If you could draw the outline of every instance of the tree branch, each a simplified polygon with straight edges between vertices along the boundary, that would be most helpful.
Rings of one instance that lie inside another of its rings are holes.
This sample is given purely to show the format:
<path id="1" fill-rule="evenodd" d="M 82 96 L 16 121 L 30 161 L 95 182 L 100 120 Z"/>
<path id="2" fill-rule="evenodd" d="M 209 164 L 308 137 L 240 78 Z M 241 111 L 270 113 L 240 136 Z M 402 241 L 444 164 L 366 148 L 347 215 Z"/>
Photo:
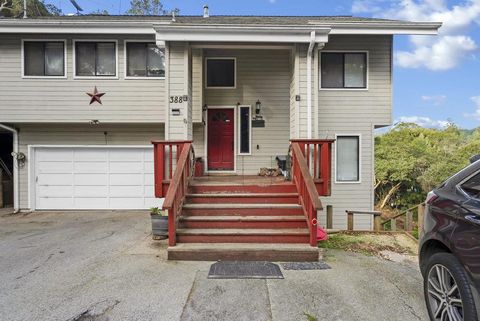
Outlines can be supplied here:
<path id="1" fill-rule="evenodd" d="M 0 13 L 3 10 L 7 10 L 11 11 L 13 9 L 9 7 L 7 7 L 8 1 L 9 0 L 4 0 L 6 1 L 2 1 L 0 5 Z"/>

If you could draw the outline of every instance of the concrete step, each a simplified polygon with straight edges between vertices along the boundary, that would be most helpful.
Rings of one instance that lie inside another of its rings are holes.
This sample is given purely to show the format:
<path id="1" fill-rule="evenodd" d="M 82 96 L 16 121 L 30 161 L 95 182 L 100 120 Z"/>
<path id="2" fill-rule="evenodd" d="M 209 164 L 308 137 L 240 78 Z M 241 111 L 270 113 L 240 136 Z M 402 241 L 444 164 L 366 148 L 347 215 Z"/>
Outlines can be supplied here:
<path id="1" fill-rule="evenodd" d="M 252 229 L 250 228 L 265 229 L 290 228 L 307 228 L 306 218 L 302 215 L 267 216 L 228 216 L 180 216 L 180 226 L 183 228 L 194 228 L 198 229 L 213 228 L 236 228 L 238 229 L 243 228 Z"/>
<path id="2" fill-rule="evenodd" d="M 239 229 L 188 229 L 182 228 L 177 230 L 177 242 L 182 243 L 300 243 L 309 244 L 309 233 L 308 229 L 301 228 L 293 229 L 249 229 L 245 228 Z"/>
<path id="3" fill-rule="evenodd" d="M 187 194 L 187 204 L 210 204 L 231 203 L 267 204 L 271 203 L 278 204 L 298 204 L 298 193 L 215 193 L 205 194 L 199 193 L 201 194 Z"/>
<path id="4" fill-rule="evenodd" d="M 295 184 L 281 184 L 277 185 L 189 185 L 189 193 L 198 194 L 225 193 L 296 193 L 297 191 Z"/>
<path id="5" fill-rule="evenodd" d="M 240 203 L 220 204 L 210 204 L 186 204 L 183 206 L 182 215 L 189 216 L 269 216 L 298 215 L 303 215 L 303 210 L 301 206 L 297 204 L 244 204 Z"/>
<path id="6" fill-rule="evenodd" d="M 168 260 L 175 260 L 209 261 L 228 260 L 255 261 L 292 262 L 314 262 L 319 261 L 321 254 L 318 248 L 305 244 L 279 244 L 231 243 L 217 243 L 213 244 L 203 243 L 182 243 L 168 248 Z"/>

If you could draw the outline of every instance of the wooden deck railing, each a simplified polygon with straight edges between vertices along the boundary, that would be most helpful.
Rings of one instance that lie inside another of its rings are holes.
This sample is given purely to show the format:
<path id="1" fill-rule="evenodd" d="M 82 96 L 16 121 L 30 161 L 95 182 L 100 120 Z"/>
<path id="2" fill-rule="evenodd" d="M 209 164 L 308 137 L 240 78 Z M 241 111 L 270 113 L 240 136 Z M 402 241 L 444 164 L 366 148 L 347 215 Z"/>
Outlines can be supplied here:
<path id="1" fill-rule="evenodd" d="M 291 144 L 292 156 L 292 179 L 296 186 L 299 193 L 299 202 L 303 209 L 306 218 L 310 236 L 310 246 L 317 246 L 317 211 L 322 210 L 323 208 L 316 188 L 304 155 L 305 148 L 302 152 L 301 144 L 293 140 Z"/>
<path id="2" fill-rule="evenodd" d="M 168 177 L 170 182 L 167 189 L 163 206 L 163 210 L 168 210 L 169 245 L 172 246 L 176 245 L 176 229 L 178 219 L 182 212 L 182 208 L 187 192 L 189 181 L 194 171 L 193 167 L 195 158 L 193 146 L 191 141 L 154 141 L 155 150 L 154 154 L 155 158 L 155 193 L 156 197 L 163 197 L 165 178 Z M 173 166 L 173 162 L 174 146 L 176 155 L 176 167 Z M 165 153 L 167 145 L 168 157 Z M 165 163 L 168 159 L 168 165 Z M 168 167 L 168 172 L 165 171 Z"/>
<path id="3" fill-rule="evenodd" d="M 407 233 L 411 234 L 415 227 L 417 227 L 419 234 L 422 229 L 425 207 L 425 203 L 421 203 L 406 210 L 392 217 L 387 219 L 381 223 L 383 227 L 383 230 L 387 230 L 394 231 L 402 230 Z M 389 222 L 390 226 L 387 226 Z"/>
<path id="4" fill-rule="evenodd" d="M 303 139 L 295 139 L 290 142 L 298 144 L 306 162 L 307 167 L 315 185 L 317 191 L 320 196 L 327 196 L 331 195 L 331 165 L 332 145 L 334 140 Z"/>

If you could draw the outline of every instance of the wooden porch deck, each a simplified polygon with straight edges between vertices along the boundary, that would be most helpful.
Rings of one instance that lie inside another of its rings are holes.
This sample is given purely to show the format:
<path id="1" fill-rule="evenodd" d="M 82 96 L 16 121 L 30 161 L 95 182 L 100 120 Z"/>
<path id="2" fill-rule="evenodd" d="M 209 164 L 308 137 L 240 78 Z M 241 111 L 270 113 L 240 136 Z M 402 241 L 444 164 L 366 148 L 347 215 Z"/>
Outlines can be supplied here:
<path id="1" fill-rule="evenodd" d="M 214 174 L 216 175 L 211 175 L 198 177 L 194 177 L 191 181 L 190 186 L 198 186 L 200 185 L 205 186 L 228 185 L 236 186 L 241 185 L 263 186 L 278 185 L 291 185 L 293 182 L 286 180 L 284 176 L 270 177 L 251 175 L 218 175 Z"/>

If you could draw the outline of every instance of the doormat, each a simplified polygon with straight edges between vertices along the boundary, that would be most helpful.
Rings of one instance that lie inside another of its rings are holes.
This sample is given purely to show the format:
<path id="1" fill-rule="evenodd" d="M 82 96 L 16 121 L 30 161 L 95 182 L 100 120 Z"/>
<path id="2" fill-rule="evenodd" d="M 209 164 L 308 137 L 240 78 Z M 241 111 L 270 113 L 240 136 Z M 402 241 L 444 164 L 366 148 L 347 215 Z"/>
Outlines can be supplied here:
<path id="1" fill-rule="evenodd" d="M 220 261 L 213 264 L 210 268 L 208 276 L 209 279 L 284 279 L 283 275 L 278 265 L 270 262 L 260 261 Z"/>
<path id="2" fill-rule="evenodd" d="M 331 269 L 331 267 L 327 264 L 323 262 L 292 262 L 288 263 L 283 263 L 281 264 L 283 269 L 286 270 L 322 270 Z"/>

